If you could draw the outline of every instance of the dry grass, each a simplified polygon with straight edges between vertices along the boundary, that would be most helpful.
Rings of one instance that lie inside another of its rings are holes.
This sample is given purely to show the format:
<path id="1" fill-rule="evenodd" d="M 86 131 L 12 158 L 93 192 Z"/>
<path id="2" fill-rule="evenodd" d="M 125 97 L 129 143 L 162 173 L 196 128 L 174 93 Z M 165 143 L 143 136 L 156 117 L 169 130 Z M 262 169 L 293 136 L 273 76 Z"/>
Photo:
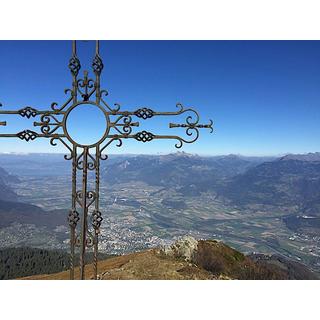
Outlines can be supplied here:
<path id="1" fill-rule="evenodd" d="M 199 268 L 185 261 L 180 261 L 176 259 L 168 258 L 158 253 L 156 249 L 108 259 L 98 263 L 98 273 L 101 279 L 106 280 L 147 280 L 151 279 L 156 280 L 169 280 L 210 279 L 214 278 L 211 273 L 201 268 Z M 69 280 L 69 271 L 65 271 L 59 273 L 47 275 L 38 275 L 22 278 L 26 280 Z M 86 279 L 93 279 L 93 265 L 88 265 L 85 271 Z M 79 279 L 79 268 L 76 268 L 75 273 L 75 278 Z"/>

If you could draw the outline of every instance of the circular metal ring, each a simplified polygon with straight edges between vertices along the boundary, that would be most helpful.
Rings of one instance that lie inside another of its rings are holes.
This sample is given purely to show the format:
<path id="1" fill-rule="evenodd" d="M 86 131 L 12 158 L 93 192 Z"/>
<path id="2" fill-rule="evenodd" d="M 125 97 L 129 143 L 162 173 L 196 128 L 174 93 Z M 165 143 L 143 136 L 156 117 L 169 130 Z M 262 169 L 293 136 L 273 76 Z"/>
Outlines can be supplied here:
<path id="1" fill-rule="evenodd" d="M 109 116 L 104 108 L 100 105 L 94 102 L 90 101 L 82 101 L 76 103 L 69 107 L 65 114 L 62 122 L 63 128 L 64 133 L 69 141 L 74 145 L 78 146 L 79 147 L 84 147 L 91 148 L 97 146 L 103 142 L 106 138 L 109 133 L 110 129 L 110 121 Z M 106 121 L 106 127 L 103 135 L 97 142 L 89 144 L 82 144 L 75 141 L 70 135 L 68 131 L 67 124 L 68 118 L 71 112 L 80 105 L 92 105 L 98 107 L 103 113 L 105 117 Z"/>

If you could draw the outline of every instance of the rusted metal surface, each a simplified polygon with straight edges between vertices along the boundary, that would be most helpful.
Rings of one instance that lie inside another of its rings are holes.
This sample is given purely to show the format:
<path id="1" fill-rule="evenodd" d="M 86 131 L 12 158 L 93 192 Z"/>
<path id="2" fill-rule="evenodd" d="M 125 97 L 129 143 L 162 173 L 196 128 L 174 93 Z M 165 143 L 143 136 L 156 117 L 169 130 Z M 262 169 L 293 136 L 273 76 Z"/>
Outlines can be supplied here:
<path id="1" fill-rule="evenodd" d="M 72 161 L 72 183 L 71 208 L 68 217 L 68 221 L 70 228 L 70 279 L 74 279 L 75 253 L 75 248 L 80 247 L 80 278 L 85 279 L 86 249 L 93 248 L 94 256 L 94 274 L 97 279 L 97 264 L 98 240 L 102 218 L 102 214 L 99 207 L 100 165 L 100 161 L 108 159 L 105 153 L 108 146 L 115 142 L 117 147 L 121 147 L 124 139 L 133 139 L 145 143 L 157 139 L 169 139 L 177 141 L 174 147 L 181 148 L 186 143 L 193 143 L 199 138 L 199 129 L 206 128 L 213 132 L 213 123 L 210 119 L 209 124 L 201 124 L 198 112 L 191 108 L 186 108 L 178 102 L 176 111 L 162 112 L 155 111 L 148 107 L 142 107 L 133 111 L 123 111 L 119 104 L 109 105 L 104 98 L 109 94 L 106 90 L 100 90 L 100 77 L 104 66 L 99 50 L 99 40 L 96 44 L 92 67 L 94 78 L 90 78 L 88 70 L 84 70 L 82 78 L 78 78 L 81 68 L 81 64 L 77 54 L 77 42 L 72 41 L 72 54 L 68 64 L 72 77 L 72 88 L 64 90 L 68 97 L 65 103 L 59 106 L 55 101 L 49 110 L 40 110 L 27 106 L 14 111 L 8 111 L 0 109 L 0 115 L 15 115 L 29 119 L 34 118 L 33 129 L 26 129 L 17 133 L 0 133 L 0 138 L 18 138 L 27 142 L 42 138 L 48 138 L 51 145 L 55 146 L 59 143 L 63 144 L 68 152 L 63 158 Z M 87 145 L 75 141 L 68 131 L 67 121 L 71 111 L 82 106 L 90 106 L 101 110 L 105 118 L 105 132 L 98 142 Z M 136 118 L 145 121 L 156 116 L 176 116 L 186 114 L 185 123 L 169 123 L 169 128 L 183 128 L 186 134 L 184 138 L 177 135 L 158 135 L 144 130 L 133 132 L 133 128 L 140 127 L 140 122 L 132 120 Z M 95 172 L 94 190 L 90 190 L 88 182 L 89 171 Z M 77 172 L 82 173 L 81 188 L 77 188 Z M 0 126 L 8 125 L 6 121 L 1 121 Z"/>

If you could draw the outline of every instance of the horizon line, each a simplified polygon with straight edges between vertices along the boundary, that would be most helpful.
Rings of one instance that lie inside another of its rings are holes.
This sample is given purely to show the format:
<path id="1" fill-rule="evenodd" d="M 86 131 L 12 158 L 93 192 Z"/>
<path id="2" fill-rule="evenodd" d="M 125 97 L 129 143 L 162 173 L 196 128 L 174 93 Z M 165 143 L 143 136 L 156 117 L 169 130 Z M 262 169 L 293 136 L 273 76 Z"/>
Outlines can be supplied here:
<path id="1" fill-rule="evenodd" d="M 318 153 L 316 150 L 316 152 L 312 152 L 294 153 L 290 152 L 278 154 L 247 154 L 235 153 L 213 154 L 197 153 L 193 153 L 182 151 L 175 151 L 177 152 L 161 153 L 111 153 L 107 155 L 117 156 L 134 155 L 159 156 L 164 155 L 177 154 L 181 153 L 182 154 L 187 154 L 200 156 L 207 157 L 229 156 L 250 157 L 282 157 L 288 155 L 304 155 Z M 63 155 L 66 153 L 64 152 L 0 152 L 0 155 L 34 155 L 39 154 L 39 155 L 43 154 L 50 155 Z"/>

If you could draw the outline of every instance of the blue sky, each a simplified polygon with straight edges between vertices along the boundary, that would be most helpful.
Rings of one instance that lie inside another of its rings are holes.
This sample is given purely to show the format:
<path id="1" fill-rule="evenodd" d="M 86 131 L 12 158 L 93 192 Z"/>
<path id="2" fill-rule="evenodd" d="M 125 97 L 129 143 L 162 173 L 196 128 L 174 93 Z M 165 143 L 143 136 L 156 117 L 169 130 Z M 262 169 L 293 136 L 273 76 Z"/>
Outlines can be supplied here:
<path id="1" fill-rule="evenodd" d="M 299 153 L 320 151 L 320 41 L 102 41 L 100 50 L 105 66 L 103 71 L 101 87 L 109 90 L 108 103 L 119 102 L 124 110 L 134 110 L 141 106 L 146 106 L 161 111 L 175 111 L 175 103 L 180 102 L 198 110 L 204 123 L 210 119 L 214 120 L 214 134 L 209 134 L 208 130 L 202 130 L 199 140 L 191 145 L 186 145 L 180 150 L 202 154 L 225 154 L 232 153 L 248 155 L 277 155 L 287 153 Z M 53 101 L 61 103 L 65 101 L 64 89 L 71 86 L 71 76 L 67 66 L 71 51 L 71 43 L 67 41 L 0 41 L 0 101 L 4 104 L 3 109 L 17 109 L 27 105 L 40 109 L 48 109 Z M 63 152 L 64 148 L 50 146 L 48 140 L 44 139 L 27 143 L 16 139 L 1 139 L 0 144 L 0 152 Z M 175 152 L 174 141 L 156 141 L 144 144 L 134 141 L 126 141 L 121 149 L 111 148 L 109 153 L 164 153 Z M 150 122 L 142 122 L 139 130 L 145 129 L 161 134 L 170 134 L 171 130 L 167 127 L 167 123 L 179 120 L 169 116 L 165 122 L 161 119 L 154 119 Z M 31 128 L 33 121 L 14 116 L 1 117 L 0 121 L 8 120 L 8 127 L 0 127 L 1 132 L 15 132 L 20 129 Z M 78 51 L 83 67 L 89 68 L 93 54 L 94 42 L 79 42 Z M 96 121 L 88 124 L 86 134 L 96 130 Z"/>

